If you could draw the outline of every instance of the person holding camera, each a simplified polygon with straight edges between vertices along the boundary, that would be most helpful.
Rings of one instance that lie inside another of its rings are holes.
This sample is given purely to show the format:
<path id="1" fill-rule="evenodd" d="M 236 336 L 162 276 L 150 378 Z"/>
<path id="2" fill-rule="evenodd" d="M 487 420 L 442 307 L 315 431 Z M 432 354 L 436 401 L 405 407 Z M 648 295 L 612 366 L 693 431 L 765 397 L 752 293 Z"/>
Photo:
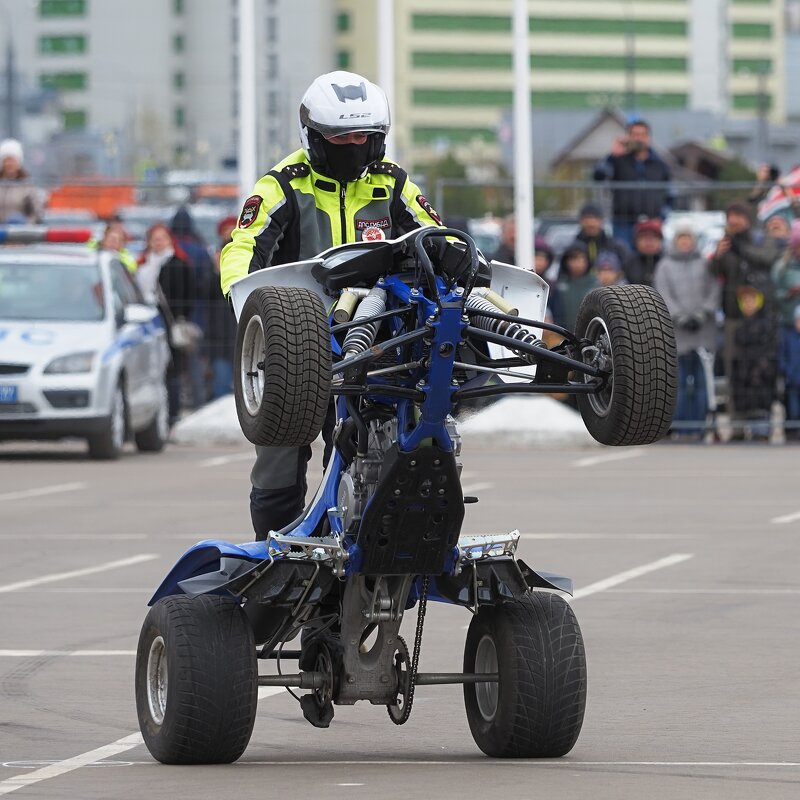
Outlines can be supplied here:
<path id="1" fill-rule="evenodd" d="M 659 157 L 651 146 L 651 130 L 649 124 L 641 119 L 634 119 L 627 125 L 626 136 L 615 138 L 610 153 L 594 167 L 593 176 L 595 180 L 623 184 L 620 188 L 612 188 L 612 220 L 614 237 L 633 247 L 633 227 L 641 217 L 663 219 L 673 200 L 668 184 L 671 180 L 671 170 L 664 160 Z"/>
<path id="2" fill-rule="evenodd" d="M 654 286 L 662 296 L 673 319 L 678 356 L 678 398 L 673 427 L 676 433 L 697 437 L 703 434 L 713 389 L 708 380 L 710 370 L 705 366 L 713 363 L 713 355 L 717 348 L 716 314 L 720 306 L 721 288 L 718 280 L 712 275 L 707 261 L 700 255 L 692 226 L 679 226 L 675 232 L 671 248 L 658 264 L 655 271 Z"/>
<path id="3" fill-rule="evenodd" d="M 739 299 L 739 288 L 750 284 L 750 275 L 768 276 L 780 253 L 778 245 L 772 237 L 767 235 L 757 240 L 754 236 L 750 206 L 741 202 L 733 202 L 726 208 L 726 224 L 724 233 L 711 259 L 711 270 L 722 282 L 722 308 L 725 316 L 724 331 L 725 336 L 723 357 L 726 377 L 731 380 L 736 353 L 736 333 L 742 314 Z M 734 417 L 733 394 L 730 411 Z"/>

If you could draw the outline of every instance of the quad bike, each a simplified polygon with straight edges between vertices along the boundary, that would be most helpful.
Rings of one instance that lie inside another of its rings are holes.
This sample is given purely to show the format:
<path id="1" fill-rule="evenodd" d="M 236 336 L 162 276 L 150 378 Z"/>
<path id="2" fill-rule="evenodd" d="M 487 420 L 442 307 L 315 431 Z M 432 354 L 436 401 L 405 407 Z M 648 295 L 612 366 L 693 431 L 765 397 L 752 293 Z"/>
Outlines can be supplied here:
<path id="1" fill-rule="evenodd" d="M 141 632 L 136 663 L 136 699 L 142 734 L 152 756 L 164 763 L 229 763 L 242 756 L 253 730 L 259 686 L 294 687 L 305 719 L 316 727 L 329 727 L 337 704 L 384 704 L 393 723 L 408 721 L 417 686 L 462 683 L 468 724 L 479 749 L 494 757 L 558 757 L 572 749 L 581 730 L 586 696 L 586 662 L 580 627 L 562 593 L 572 593 L 571 579 L 535 570 L 515 556 L 520 534 L 461 535 L 465 504 L 478 501 L 461 493 L 460 438 L 453 412 L 474 399 L 509 393 L 573 393 L 590 434 L 609 446 L 656 442 L 669 428 L 676 397 L 676 353 L 670 317 L 660 296 L 646 285 L 595 289 L 584 299 L 574 333 L 544 321 L 548 286 L 534 273 L 484 259 L 469 236 L 452 229 L 426 228 L 395 240 L 343 244 L 314 259 L 257 271 L 234 284 L 233 301 L 239 322 L 235 359 L 235 393 L 239 422 L 249 441 L 266 446 L 305 446 L 316 439 L 328 419 L 332 447 L 322 483 L 301 517 L 265 540 L 238 545 L 216 540 L 202 541 L 182 556 L 155 593 Z M 426 607 L 431 600 L 463 606 L 471 612 L 461 673 L 425 673 L 418 670 Z M 410 647 L 399 634 L 404 614 L 417 605 L 415 638 Z M 564 338 L 550 349 L 541 340 L 543 329 Z M 275 662 L 278 674 L 261 674 L 258 663 Z"/>

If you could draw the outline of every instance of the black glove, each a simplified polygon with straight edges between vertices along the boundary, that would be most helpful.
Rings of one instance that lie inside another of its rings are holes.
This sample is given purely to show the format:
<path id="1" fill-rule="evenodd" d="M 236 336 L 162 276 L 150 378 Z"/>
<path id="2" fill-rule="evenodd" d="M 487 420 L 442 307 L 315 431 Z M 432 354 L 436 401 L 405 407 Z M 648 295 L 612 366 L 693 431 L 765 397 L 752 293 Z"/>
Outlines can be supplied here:
<path id="1" fill-rule="evenodd" d="M 689 315 L 682 327 L 689 332 L 695 332 L 699 330 L 702 326 L 702 322 L 697 315 Z"/>

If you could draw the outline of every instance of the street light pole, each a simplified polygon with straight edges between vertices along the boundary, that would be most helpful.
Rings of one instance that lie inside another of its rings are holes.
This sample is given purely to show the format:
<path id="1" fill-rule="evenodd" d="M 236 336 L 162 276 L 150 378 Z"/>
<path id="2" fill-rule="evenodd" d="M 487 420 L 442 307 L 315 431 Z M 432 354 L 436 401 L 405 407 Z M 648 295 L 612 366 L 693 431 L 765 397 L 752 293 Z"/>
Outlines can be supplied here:
<path id="1" fill-rule="evenodd" d="M 378 71 L 378 83 L 386 93 L 390 111 L 393 115 L 395 109 L 394 103 L 395 97 L 395 54 L 394 41 L 395 33 L 394 0 L 378 0 L 377 17 Z M 395 138 L 390 131 L 386 143 L 386 154 L 391 158 L 396 158 Z"/>
<path id="2" fill-rule="evenodd" d="M 239 110 L 238 171 L 240 194 L 242 200 L 248 196 L 256 179 L 256 80 L 255 57 L 255 15 L 254 0 L 239 0 L 238 36 L 239 44 L 239 71 L 238 76 Z"/>
<path id="3" fill-rule="evenodd" d="M 515 246 L 516 265 L 526 269 L 533 269 L 533 217 L 534 213 L 533 190 L 532 131 L 530 77 L 529 18 L 527 0 L 514 0 L 513 23 L 513 38 L 514 92 L 513 96 L 514 192 L 515 225 L 516 229 Z"/>

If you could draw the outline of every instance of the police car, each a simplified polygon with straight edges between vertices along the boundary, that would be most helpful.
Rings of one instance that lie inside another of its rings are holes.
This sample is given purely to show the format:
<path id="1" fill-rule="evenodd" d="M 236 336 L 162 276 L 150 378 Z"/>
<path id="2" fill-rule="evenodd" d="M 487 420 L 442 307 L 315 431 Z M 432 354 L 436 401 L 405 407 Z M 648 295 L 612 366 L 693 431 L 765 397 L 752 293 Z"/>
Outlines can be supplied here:
<path id="1" fill-rule="evenodd" d="M 77 437 L 86 438 L 91 458 L 117 459 L 126 440 L 132 438 L 140 451 L 160 452 L 168 437 L 168 406 L 165 374 L 170 357 L 163 320 L 157 309 L 147 305 L 130 274 L 113 254 L 63 242 L 87 242 L 91 231 L 54 231 L 31 226 L 0 229 L 0 440 L 32 440 Z"/>

